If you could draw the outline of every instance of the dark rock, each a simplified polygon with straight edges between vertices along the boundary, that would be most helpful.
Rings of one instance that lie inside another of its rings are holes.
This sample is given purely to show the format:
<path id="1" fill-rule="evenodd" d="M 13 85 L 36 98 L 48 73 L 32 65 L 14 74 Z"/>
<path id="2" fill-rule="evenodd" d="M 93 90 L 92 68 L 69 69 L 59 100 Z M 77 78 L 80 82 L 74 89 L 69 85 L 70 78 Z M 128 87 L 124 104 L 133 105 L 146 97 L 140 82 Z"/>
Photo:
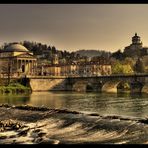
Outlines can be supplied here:
<path id="1" fill-rule="evenodd" d="M 0 139 L 6 139 L 7 137 L 8 136 L 2 135 L 0 135 Z"/>
<path id="2" fill-rule="evenodd" d="M 35 138 L 37 139 L 33 140 L 33 142 L 38 143 L 39 143 L 44 140 L 43 139 L 42 137 L 38 137 L 40 138 Z"/>
<path id="3" fill-rule="evenodd" d="M 46 133 L 41 132 L 37 134 L 39 135 L 37 136 L 42 137 L 46 135 Z"/>
<path id="4" fill-rule="evenodd" d="M 141 123 L 148 124 L 148 119 L 142 119 L 138 121 Z"/>
<path id="5" fill-rule="evenodd" d="M 34 130 L 35 133 L 37 133 L 41 131 L 41 129 L 38 129 Z"/>
<path id="6" fill-rule="evenodd" d="M 0 130 L 0 132 L 3 132 L 5 130 L 4 127 L 1 127 Z"/>
<path id="7" fill-rule="evenodd" d="M 12 106 L 8 104 L 1 104 L 0 107 L 4 107 L 9 108 Z"/>
<path id="8" fill-rule="evenodd" d="M 105 119 L 120 119 L 120 117 L 119 116 L 113 115 L 114 116 L 110 116 L 102 117 Z"/>
<path id="9" fill-rule="evenodd" d="M 62 110 L 56 109 L 54 110 L 58 112 L 56 113 L 67 113 L 80 114 L 80 112 L 74 111 L 70 111 L 66 109 Z"/>
<path id="10" fill-rule="evenodd" d="M 23 105 L 21 106 L 17 106 L 14 108 L 25 110 L 40 111 L 48 111 L 49 109 L 45 107 L 35 107 L 27 105 Z"/>
<path id="11" fill-rule="evenodd" d="M 99 116 L 99 114 L 95 113 L 92 113 L 88 115 L 92 116 Z"/>
<path id="12" fill-rule="evenodd" d="M 16 136 L 17 135 L 13 135 L 9 136 L 9 138 L 15 138 Z"/>
<path id="13" fill-rule="evenodd" d="M 24 130 L 23 130 L 18 133 L 18 136 L 26 136 L 29 130 L 29 128 Z"/>
<path id="14" fill-rule="evenodd" d="M 38 143 L 41 144 L 59 144 L 61 142 L 59 140 L 49 139 L 51 138 L 48 138 L 44 139 L 40 142 Z"/>

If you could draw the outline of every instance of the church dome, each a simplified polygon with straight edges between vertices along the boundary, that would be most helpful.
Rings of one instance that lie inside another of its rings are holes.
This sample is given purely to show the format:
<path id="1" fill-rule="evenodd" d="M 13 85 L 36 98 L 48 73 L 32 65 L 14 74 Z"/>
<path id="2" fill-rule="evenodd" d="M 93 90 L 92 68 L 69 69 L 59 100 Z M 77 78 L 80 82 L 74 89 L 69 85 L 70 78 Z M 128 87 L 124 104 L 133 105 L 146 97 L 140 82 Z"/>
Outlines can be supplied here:
<path id="1" fill-rule="evenodd" d="M 12 44 L 10 46 L 6 47 L 5 51 L 10 52 L 29 52 L 29 50 L 27 48 L 20 44 L 16 43 Z"/>

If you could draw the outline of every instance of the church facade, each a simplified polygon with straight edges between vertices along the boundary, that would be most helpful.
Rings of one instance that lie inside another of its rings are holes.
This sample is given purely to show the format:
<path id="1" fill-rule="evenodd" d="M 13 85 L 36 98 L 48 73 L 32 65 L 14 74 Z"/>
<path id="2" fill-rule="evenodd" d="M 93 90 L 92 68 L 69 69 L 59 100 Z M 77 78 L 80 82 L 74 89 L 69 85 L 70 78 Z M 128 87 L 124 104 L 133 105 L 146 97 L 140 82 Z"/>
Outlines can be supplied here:
<path id="1" fill-rule="evenodd" d="M 3 50 L 0 51 L 0 71 L 1 77 L 4 77 L 6 75 L 11 74 L 11 76 L 15 77 L 31 75 L 35 75 L 36 74 L 37 60 L 34 56 L 32 52 L 31 52 L 26 48 L 22 45 L 17 43 L 14 43 L 10 45 Z"/>

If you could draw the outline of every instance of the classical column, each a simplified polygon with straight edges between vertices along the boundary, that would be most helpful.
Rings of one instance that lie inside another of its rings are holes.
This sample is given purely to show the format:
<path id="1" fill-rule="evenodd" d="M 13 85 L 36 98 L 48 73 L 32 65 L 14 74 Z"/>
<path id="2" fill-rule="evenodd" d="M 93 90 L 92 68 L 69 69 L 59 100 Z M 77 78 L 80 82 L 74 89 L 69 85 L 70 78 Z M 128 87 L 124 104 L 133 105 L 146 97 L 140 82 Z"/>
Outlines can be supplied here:
<path id="1" fill-rule="evenodd" d="M 32 60 L 30 60 L 30 73 L 32 76 Z"/>
<path id="2" fill-rule="evenodd" d="M 16 64 L 17 70 L 16 70 L 18 73 L 18 60 L 16 58 Z"/>
<path id="3" fill-rule="evenodd" d="M 35 65 L 34 70 L 34 71 L 36 75 L 37 64 L 38 63 L 34 60 Z"/>
<path id="4" fill-rule="evenodd" d="M 18 60 L 20 61 L 20 65 L 19 65 L 21 69 L 22 65 L 22 60 Z"/>
<path id="5" fill-rule="evenodd" d="M 34 76 L 34 61 L 32 59 L 32 72 Z"/>
<path id="6" fill-rule="evenodd" d="M 27 63 L 28 71 L 29 76 L 30 74 L 30 60 L 28 60 L 28 65 Z"/>
<path id="7" fill-rule="evenodd" d="M 32 59 L 32 73 L 34 76 L 34 61 Z"/>
<path id="8" fill-rule="evenodd" d="M 31 60 L 29 60 L 29 73 L 31 76 Z"/>
<path id="9" fill-rule="evenodd" d="M 25 61 L 24 59 L 24 66 L 25 64 L 24 68 L 25 68 L 24 70 L 26 74 L 26 59 Z"/>

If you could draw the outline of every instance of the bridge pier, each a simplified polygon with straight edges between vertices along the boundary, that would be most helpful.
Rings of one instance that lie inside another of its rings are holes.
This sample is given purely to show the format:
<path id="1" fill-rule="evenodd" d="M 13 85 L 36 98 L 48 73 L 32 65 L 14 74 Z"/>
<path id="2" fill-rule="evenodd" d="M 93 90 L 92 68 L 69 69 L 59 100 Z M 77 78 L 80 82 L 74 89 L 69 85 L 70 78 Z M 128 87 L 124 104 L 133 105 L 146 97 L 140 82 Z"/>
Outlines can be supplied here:
<path id="1" fill-rule="evenodd" d="M 131 84 L 131 91 L 132 95 L 134 93 L 141 93 L 142 92 L 143 84 L 137 81 L 133 82 Z"/>

